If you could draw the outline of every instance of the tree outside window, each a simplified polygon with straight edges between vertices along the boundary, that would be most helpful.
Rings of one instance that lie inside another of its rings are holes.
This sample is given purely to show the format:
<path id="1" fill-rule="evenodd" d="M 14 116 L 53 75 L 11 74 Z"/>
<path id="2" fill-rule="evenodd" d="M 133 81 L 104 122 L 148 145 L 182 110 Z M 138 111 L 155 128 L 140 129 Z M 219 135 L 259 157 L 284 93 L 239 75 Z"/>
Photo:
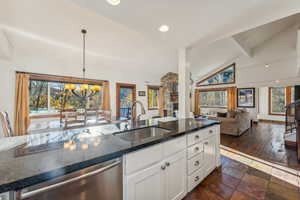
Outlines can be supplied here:
<path id="1" fill-rule="evenodd" d="M 285 114 L 286 98 L 286 88 L 284 87 L 271 87 L 273 88 L 269 88 L 269 94 L 270 110 L 270 114 L 277 114 L 282 115 L 280 114 Z"/>
<path id="2" fill-rule="evenodd" d="M 200 106 L 203 107 L 217 107 L 226 108 L 228 103 L 227 92 L 226 90 L 221 90 L 215 91 L 215 90 L 213 91 L 201 91 L 199 96 L 200 100 Z"/>
<path id="3" fill-rule="evenodd" d="M 103 91 L 101 90 L 94 96 L 90 97 L 86 106 L 85 105 L 85 101 L 81 98 L 74 95 L 70 92 L 66 95 L 64 95 L 64 85 L 69 83 L 38 80 L 30 80 L 29 90 L 30 94 L 30 112 L 31 114 L 35 113 L 39 114 L 40 113 L 52 113 L 58 112 L 63 109 L 74 109 L 74 110 L 86 108 L 91 109 L 101 109 L 103 101 Z M 77 84 L 77 86 L 79 89 L 81 84 Z M 90 85 L 91 87 L 95 85 Z"/>

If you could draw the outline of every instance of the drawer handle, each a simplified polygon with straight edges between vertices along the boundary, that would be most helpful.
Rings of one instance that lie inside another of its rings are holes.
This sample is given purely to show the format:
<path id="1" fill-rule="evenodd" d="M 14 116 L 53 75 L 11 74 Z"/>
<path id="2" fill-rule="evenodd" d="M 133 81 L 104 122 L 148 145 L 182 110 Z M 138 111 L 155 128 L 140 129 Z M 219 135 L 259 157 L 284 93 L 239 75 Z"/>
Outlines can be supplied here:
<path id="1" fill-rule="evenodd" d="M 194 180 L 195 182 L 199 181 L 200 177 L 199 179 L 199 176 L 196 176 Z"/>
<path id="2" fill-rule="evenodd" d="M 166 168 L 165 164 L 164 166 L 163 164 L 161 167 L 162 170 L 165 170 Z"/>
<path id="3" fill-rule="evenodd" d="M 213 133 L 213 130 L 209 130 L 209 133 Z"/>
<path id="4" fill-rule="evenodd" d="M 167 161 L 165 165 L 167 166 L 165 167 L 167 167 L 171 166 L 170 165 L 169 161 L 168 163 Z"/>
<path id="5" fill-rule="evenodd" d="M 197 140 L 200 138 L 199 135 L 196 135 L 195 138 Z"/>
<path id="6" fill-rule="evenodd" d="M 200 162 L 198 161 L 197 160 L 194 164 L 194 166 L 199 166 Z"/>
<path id="7" fill-rule="evenodd" d="M 204 145 L 208 145 L 208 142 L 205 142 Z"/>
<path id="8" fill-rule="evenodd" d="M 195 147 L 195 152 L 199 151 L 199 147 Z"/>

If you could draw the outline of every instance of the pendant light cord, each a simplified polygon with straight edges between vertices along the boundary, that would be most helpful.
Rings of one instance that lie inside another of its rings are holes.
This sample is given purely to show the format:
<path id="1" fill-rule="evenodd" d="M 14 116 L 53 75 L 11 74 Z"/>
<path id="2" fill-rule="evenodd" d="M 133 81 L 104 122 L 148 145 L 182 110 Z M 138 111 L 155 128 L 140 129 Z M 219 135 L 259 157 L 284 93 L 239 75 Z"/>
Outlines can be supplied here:
<path id="1" fill-rule="evenodd" d="M 85 67 L 85 48 L 86 44 L 85 46 L 86 40 L 86 35 L 87 31 L 84 29 L 81 30 L 81 31 L 83 35 L 83 78 L 85 79 L 86 68 Z"/>

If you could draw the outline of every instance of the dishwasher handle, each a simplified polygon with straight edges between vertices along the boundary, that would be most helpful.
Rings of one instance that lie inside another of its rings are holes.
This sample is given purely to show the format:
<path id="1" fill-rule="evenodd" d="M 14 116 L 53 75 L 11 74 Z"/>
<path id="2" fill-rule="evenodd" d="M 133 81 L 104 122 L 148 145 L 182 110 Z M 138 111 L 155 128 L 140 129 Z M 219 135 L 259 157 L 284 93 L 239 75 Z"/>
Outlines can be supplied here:
<path id="1" fill-rule="evenodd" d="M 122 162 L 118 160 L 118 161 L 113 162 L 113 163 L 101 168 L 79 176 L 69 179 L 65 181 L 60 182 L 49 186 L 43 187 L 33 191 L 22 193 L 20 192 L 17 196 L 16 200 L 22 200 L 26 198 L 29 198 L 33 196 L 44 192 L 50 190 L 75 182 L 88 177 L 98 174 L 116 166 L 120 164 Z"/>

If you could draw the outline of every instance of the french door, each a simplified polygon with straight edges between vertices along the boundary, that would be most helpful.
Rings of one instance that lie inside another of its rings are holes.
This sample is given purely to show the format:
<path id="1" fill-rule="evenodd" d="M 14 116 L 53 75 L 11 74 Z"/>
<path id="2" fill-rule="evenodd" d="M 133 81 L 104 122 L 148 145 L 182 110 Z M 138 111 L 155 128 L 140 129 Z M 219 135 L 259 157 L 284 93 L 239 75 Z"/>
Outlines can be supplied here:
<path id="1" fill-rule="evenodd" d="M 134 112 L 132 112 L 131 108 L 132 104 L 136 99 L 136 86 L 135 84 L 121 83 L 117 83 L 116 86 L 116 93 L 117 91 L 116 98 L 116 103 L 117 109 L 116 107 L 117 114 L 117 118 L 122 119 L 131 119 L 132 117 L 132 113 L 136 113 Z"/>

